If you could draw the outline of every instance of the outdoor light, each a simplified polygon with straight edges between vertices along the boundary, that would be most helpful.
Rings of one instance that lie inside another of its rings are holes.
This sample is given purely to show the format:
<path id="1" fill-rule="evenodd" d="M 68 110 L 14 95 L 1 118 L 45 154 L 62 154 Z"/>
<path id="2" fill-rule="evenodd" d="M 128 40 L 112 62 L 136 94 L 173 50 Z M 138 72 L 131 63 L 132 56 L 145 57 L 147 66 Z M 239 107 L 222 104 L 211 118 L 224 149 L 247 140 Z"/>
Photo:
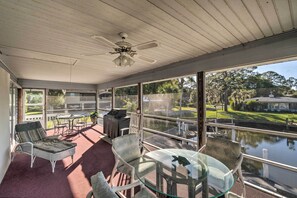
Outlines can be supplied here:
<path id="1" fill-rule="evenodd" d="M 124 67 L 133 65 L 136 62 L 133 59 L 128 56 L 125 55 L 125 53 L 121 53 L 120 56 L 119 56 L 115 59 L 113 61 L 116 65 L 118 67 Z"/>

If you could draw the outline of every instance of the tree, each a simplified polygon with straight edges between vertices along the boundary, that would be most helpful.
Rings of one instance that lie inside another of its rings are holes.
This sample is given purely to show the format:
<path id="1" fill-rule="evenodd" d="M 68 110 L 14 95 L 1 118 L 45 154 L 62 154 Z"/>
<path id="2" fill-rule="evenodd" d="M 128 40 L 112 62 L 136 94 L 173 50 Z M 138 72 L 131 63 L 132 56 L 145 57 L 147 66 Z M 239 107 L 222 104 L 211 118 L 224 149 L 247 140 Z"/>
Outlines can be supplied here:
<path id="1" fill-rule="evenodd" d="M 284 76 L 280 75 L 277 73 L 273 71 L 269 71 L 265 72 L 261 74 L 262 78 L 267 80 L 271 81 L 273 85 L 277 87 L 282 86 L 285 84 L 286 84 L 286 78 Z"/>
<path id="2" fill-rule="evenodd" d="M 166 81 L 163 83 L 158 85 L 157 89 L 157 93 L 164 93 L 162 94 L 169 93 L 177 93 L 179 92 L 179 88 L 178 83 L 176 79 L 168 81 Z"/>
<path id="3" fill-rule="evenodd" d="M 244 101 L 251 98 L 255 96 L 256 92 L 255 90 L 239 89 L 235 89 L 237 90 L 234 90 L 231 94 L 229 98 L 229 100 L 233 102 L 233 109 L 236 110 L 240 110 L 241 107 Z"/>
<path id="4" fill-rule="evenodd" d="M 239 89 L 243 89 L 245 85 L 245 82 L 252 73 L 255 68 L 256 67 L 252 67 L 252 68 L 243 69 L 231 70 L 220 72 L 214 73 L 206 77 L 206 86 L 210 86 L 206 89 L 211 93 L 207 93 L 218 100 L 218 97 L 224 108 L 224 111 L 228 111 L 228 102 L 229 104 L 228 98 L 234 90 Z"/>
<path id="5" fill-rule="evenodd" d="M 47 104 L 49 107 L 56 108 L 61 108 L 65 103 L 65 95 L 63 91 L 64 90 L 55 90 L 49 89 L 51 90 L 48 90 Z"/>
<path id="6" fill-rule="evenodd" d="M 283 76 L 273 71 L 268 71 L 262 74 L 253 71 L 257 68 L 252 66 L 252 68 L 232 70 L 213 73 L 207 74 L 206 79 L 206 99 L 208 103 L 215 104 L 221 103 L 224 110 L 227 111 L 227 106 L 230 100 L 233 106 L 239 108 L 241 103 L 245 100 L 249 98 L 256 97 L 268 97 L 271 93 L 275 96 L 280 96 L 291 95 L 296 96 L 297 83 L 297 79 L 291 77 L 287 79 Z"/>
<path id="7" fill-rule="evenodd" d="M 179 92 L 180 92 L 179 107 L 179 116 L 181 117 L 182 110 L 182 106 L 184 97 L 184 93 L 188 92 L 188 94 L 193 87 L 193 84 L 196 82 L 194 76 L 189 76 L 191 77 L 187 77 L 179 78 L 177 82 L 178 82 Z"/>

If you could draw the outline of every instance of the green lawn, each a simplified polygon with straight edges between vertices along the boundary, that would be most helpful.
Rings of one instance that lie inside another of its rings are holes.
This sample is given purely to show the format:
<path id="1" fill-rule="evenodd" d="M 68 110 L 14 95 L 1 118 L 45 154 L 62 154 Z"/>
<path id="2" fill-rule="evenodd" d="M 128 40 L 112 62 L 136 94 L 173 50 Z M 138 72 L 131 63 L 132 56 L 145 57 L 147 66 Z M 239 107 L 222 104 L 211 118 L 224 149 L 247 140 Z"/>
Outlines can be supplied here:
<path id="1" fill-rule="evenodd" d="M 229 109 L 228 112 L 225 112 L 221 110 L 217 110 L 217 116 L 219 118 L 233 118 L 237 120 L 249 120 L 265 122 L 285 123 L 287 118 L 290 120 L 288 121 L 297 121 L 297 115 L 292 113 L 284 113 L 264 112 L 254 112 L 234 111 L 230 109 Z M 215 115 L 216 113 L 214 112 L 207 111 L 207 117 L 214 117 L 215 119 Z"/>
<path id="2" fill-rule="evenodd" d="M 41 112 L 27 112 L 24 114 L 29 115 L 38 115 L 43 113 Z"/>
<path id="3" fill-rule="evenodd" d="M 206 113 L 206 117 L 209 118 L 228 119 L 243 120 L 247 120 L 263 122 L 265 122 L 286 123 L 287 118 L 291 121 L 297 122 L 297 114 L 289 113 L 285 113 L 265 112 L 256 112 L 236 111 L 231 110 L 233 109 L 228 109 L 228 113 L 220 109 L 216 111 L 212 110 L 207 110 Z M 196 108 L 188 107 L 182 107 L 182 110 L 186 110 L 194 112 L 193 113 L 193 117 L 197 117 L 197 115 Z M 174 111 L 178 111 L 179 109 L 178 107 L 171 109 Z M 214 108 L 211 106 L 207 107 L 210 108 Z"/>

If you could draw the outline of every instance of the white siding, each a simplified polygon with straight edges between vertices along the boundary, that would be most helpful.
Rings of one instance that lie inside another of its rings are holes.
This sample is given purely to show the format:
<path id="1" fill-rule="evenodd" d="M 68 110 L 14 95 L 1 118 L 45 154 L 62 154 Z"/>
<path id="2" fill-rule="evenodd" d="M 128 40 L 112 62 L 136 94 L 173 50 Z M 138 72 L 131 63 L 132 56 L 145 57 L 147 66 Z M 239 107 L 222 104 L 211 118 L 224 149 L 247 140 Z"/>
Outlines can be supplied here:
<path id="1" fill-rule="evenodd" d="M 10 75 L 4 70 L 0 67 L 0 182 L 1 184 L 3 178 L 10 163 L 10 140 L 9 121 L 9 89 Z"/>

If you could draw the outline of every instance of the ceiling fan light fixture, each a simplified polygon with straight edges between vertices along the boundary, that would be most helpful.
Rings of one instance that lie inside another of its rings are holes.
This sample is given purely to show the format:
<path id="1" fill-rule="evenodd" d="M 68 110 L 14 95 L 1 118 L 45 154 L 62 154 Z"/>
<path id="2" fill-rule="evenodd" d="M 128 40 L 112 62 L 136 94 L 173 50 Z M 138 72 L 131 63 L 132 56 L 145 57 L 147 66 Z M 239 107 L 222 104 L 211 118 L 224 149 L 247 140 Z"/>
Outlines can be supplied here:
<path id="1" fill-rule="evenodd" d="M 113 61 L 117 67 L 124 67 L 131 66 L 136 62 L 133 59 L 125 55 L 121 54 L 119 55 L 121 56 L 119 56 L 115 59 Z"/>

